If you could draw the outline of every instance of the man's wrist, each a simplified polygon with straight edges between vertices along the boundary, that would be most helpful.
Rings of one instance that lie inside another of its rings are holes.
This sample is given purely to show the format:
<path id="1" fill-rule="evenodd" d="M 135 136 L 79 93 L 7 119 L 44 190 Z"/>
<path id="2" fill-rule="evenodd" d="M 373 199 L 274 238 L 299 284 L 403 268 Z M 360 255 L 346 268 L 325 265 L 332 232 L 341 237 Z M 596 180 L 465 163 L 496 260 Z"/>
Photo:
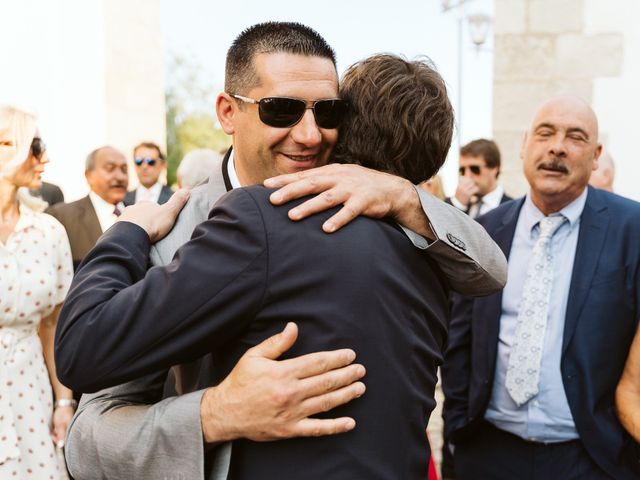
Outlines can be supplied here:
<path id="1" fill-rule="evenodd" d="M 206 444 L 215 444 L 236 439 L 238 436 L 233 434 L 232 430 L 225 422 L 226 416 L 221 392 L 219 387 L 211 387 L 206 390 L 202 396 L 200 406 L 200 418 L 204 441 Z"/>
<path id="2" fill-rule="evenodd" d="M 407 180 L 403 179 L 402 190 L 398 192 L 398 211 L 394 213 L 394 217 L 398 224 L 416 233 L 431 242 L 437 239 L 430 225 L 428 215 L 424 209 L 418 191 L 418 187 Z"/>

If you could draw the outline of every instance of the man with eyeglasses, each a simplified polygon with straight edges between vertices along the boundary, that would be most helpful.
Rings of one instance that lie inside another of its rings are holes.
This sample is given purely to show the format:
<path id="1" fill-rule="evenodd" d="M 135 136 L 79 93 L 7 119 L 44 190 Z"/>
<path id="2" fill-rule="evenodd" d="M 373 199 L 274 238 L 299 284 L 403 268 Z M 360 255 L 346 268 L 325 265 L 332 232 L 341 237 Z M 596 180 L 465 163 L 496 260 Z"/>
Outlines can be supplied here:
<path id="1" fill-rule="evenodd" d="M 500 153 L 498 147 L 494 141 L 485 139 L 477 139 L 465 145 L 460 149 L 459 172 L 460 177 L 454 196 L 446 200 L 459 209 L 469 214 L 471 218 L 475 218 L 488 212 L 502 203 L 513 199 L 504 193 L 504 188 L 497 182 L 500 171 Z"/>
<path id="2" fill-rule="evenodd" d="M 243 438 L 262 441 L 301 436 L 318 436 L 350 431 L 356 425 L 351 417 L 311 418 L 362 395 L 365 386 L 357 380 L 365 373 L 362 365 L 348 365 L 355 355 L 347 350 L 313 353 L 279 362 L 273 361 L 293 347 L 289 355 L 308 353 L 296 349 L 296 326 L 288 324 L 281 333 L 247 350 L 224 380 L 215 387 L 199 384 L 197 376 L 177 374 L 185 392 L 201 390 L 157 403 L 166 371 L 97 393 L 86 400 L 80 408 L 69 437 L 67 456 L 72 473 L 78 477 L 151 478 L 170 475 L 197 478 L 227 474 L 211 468 L 212 453 L 218 442 Z M 188 239 L 192 229 L 224 190 L 263 182 L 267 177 L 281 173 L 294 174 L 327 163 L 338 134 L 336 128 L 346 111 L 338 93 L 333 52 L 317 33 L 299 24 L 269 23 L 251 27 L 235 41 L 228 55 L 226 91 L 218 96 L 216 108 L 222 128 L 233 137 L 233 150 L 227 153 L 221 174 L 213 174 L 209 184 L 194 190 L 170 235 L 157 245 L 150 254 L 156 265 L 170 262 L 174 250 Z M 487 236 L 463 214 L 416 190 L 408 180 L 354 166 L 336 166 L 342 178 L 358 178 L 375 200 L 391 200 L 389 205 L 379 207 L 378 217 L 394 212 L 430 237 L 439 238 L 428 250 L 451 283 L 468 292 L 477 287 L 486 292 L 500 288 L 504 258 L 489 244 L 479 246 Z M 58 369 L 67 383 L 89 391 L 155 371 L 154 361 L 175 363 L 171 357 L 147 356 L 135 340 L 159 334 L 168 321 L 178 328 L 183 314 L 170 307 L 155 317 L 158 324 L 143 334 L 135 331 L 144 324 L 145 308 L 135 323 L 121 315 L 109 336 L 95 332 L 82 340 L 84 319 L 72 318 L 77 311 L 70 300 L 67 321 L 62 320 L 57 342 Z M 163 206 L 140 204 L 128 213 L 128 219 L 152 217 L 164 234 L 174 221 L 166 215 L 181 208 L 182 193 Z M 244 262 L 224 265 L 201 256 L 183 285 L 193 282 L 203 266 L 210 274 L 235 277 Z M 210 277 L 190 296 L 177 298 L 171 305 L 191 308 L 199 303 L 202 294 L 216 302 L 217 281 Z M 258 291 L 246 285 L 218 313 L 250 305 Z M 333 231 L 346 217 L 337 210 L 321 217 L 325 230 Z M 239 356 L 222 348 L 215 352 L 226 372 Z M 231 243 L 217 251 L 222 255 L 230 249 L 250 247 L 233 233 L 225 238 Z M 245 348 L 280 330 L 272 324 L 249 341 Z M 307 310 L 330 321 L 331 313 L 308 303 Z M 341 232 L 326 237 L 318 226 L 311 231 L 330 242 L 343 236 Z M 249 212 L 244 220 L 259 227 L 261 220 Z M 404 238 L 411 255 L 425 255 Z M 202 353 L 202 343 L 188 355 L 190 361 Z M 425 219 L 421 202 L 428 204 L 431 227 Z M 406 232 L 416 243 L 426 245 L 424 238 Z M 491 260 L 481 266 L 473 259 L 485 256 Z M 346 337 L 330 347 L 350 346 Z M 354 214 L 370 207 L 370 198 Z M 158 292 L 158 302 L 172 298 Z M 179 348 L 181 334 L 172 339 Z M 95 298 L 101 288 L 86 294 Z M 348 202 L 347 217 L 355 210 Z M 92 269 L 93 260 L 89 258 L 85 268 Z M 105 342 L 96 346 L 97 336 Z M 248 317 L 239 314 L 238 323 Z M 406 209 L 414 201 L 415 210 Z M 125 222 L 125 228 L 138 228 Z M 229 225 L 238 225 L 231 217 Z M 306 253 L 298 247 L 298 256 Z M 425 444 L 424 461 L 428 458 Z"/>
<path id="3" fill-rule="evenodd" d="M 135 204 L 140 201 L 148 201 L 160 204 L 164 204 L 170 198 L 173 193 L 172 189 L 159 181 L 161 173 L 166 169 L 166 163 L 165 158 L 158 145 L 151 142 L 142 142 L 133 149 L 134 164 L 137 177 L 140 185 L 134 191 L 129 191 L 125 197 L 124 202 L 126 206 Z"/>

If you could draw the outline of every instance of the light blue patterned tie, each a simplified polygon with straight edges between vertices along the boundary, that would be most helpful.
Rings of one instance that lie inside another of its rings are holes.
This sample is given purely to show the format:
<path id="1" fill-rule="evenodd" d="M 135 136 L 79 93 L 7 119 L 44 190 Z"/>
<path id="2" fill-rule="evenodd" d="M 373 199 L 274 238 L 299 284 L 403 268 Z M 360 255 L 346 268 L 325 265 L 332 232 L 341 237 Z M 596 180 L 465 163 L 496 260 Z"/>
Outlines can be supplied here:
<path id="1" fill-rule="evenodd" d="M 533 248 L 532 255 L 528 265 L 517 321 L 517 325 L 513 343 L 510 353 L 506 378 L 506 388 L 510 395 L 518 406 L 522 405 L 537 394 L 540 375 L 541 360 L 548 315 L 550 295 L 553 279 L 554 258 L 550 247 L 552 236 L 567 219 L 561 215 L 557 215 L 543 218 L 540 222 L 540 234 Z"/>

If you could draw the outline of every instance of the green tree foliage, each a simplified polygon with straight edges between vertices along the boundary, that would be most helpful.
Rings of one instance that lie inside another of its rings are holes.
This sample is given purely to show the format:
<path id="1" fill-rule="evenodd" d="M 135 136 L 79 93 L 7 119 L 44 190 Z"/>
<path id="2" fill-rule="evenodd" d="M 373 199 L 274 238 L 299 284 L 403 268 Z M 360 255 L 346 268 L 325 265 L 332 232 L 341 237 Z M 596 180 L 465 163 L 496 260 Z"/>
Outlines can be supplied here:
<path id="1" fill-rule="evenodd" d="M 169 185 L 176 183 L 176 171 L 179 164 L 184 155 L 193 149 L 202 148 L 208 148 L 218 151 L 223 151 L 231 144 L 230 138 L 220 128 L 215 115 L 215 97 L 216 91 L 213 86 L 202 80 L 202 76 L 198 67 L 195 63 L 179 56 L 173 56 L 170 60 L 167 71 L 166 95 L 167 161 L 167 180 Z"/>

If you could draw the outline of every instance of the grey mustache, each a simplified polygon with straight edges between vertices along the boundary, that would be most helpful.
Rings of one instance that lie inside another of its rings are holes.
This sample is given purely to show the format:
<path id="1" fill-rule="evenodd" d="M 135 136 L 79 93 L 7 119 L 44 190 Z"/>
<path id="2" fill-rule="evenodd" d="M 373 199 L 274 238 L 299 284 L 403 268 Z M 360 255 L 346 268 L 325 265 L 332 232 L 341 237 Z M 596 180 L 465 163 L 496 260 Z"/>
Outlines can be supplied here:
<path id="1" fill-rule="evenodd" d="M 565 164 L 560 160 L 558 159 L 554 159 L 553 161 L 541 163 L 538 167 L 538 169 L 550 169 L 559 171 L 563 173 L 569 173 L 569 171 Z"/>

